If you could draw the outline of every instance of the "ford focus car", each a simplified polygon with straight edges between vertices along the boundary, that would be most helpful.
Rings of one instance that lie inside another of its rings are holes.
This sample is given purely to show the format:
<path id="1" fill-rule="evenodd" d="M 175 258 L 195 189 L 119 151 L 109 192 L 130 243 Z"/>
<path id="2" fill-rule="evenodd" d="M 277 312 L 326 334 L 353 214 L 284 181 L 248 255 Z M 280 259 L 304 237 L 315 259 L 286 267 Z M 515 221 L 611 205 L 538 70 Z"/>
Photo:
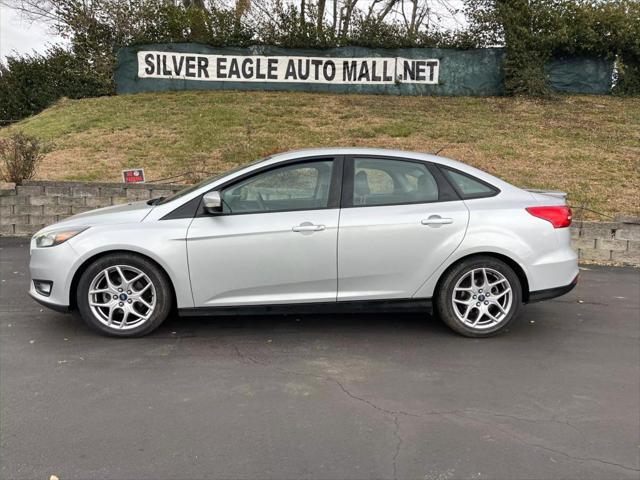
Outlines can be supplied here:
<path id="1" fill-rule="evenodd" d="M 38 232 L 31 241 L 31 297 L 54 310 L 77 311 L 90 328 L 100 333 L 121 337 L 145 335 L 159 326 L 174 310 L 183 316 L 239 313 L 360 311 L 366 309 L 434 312 L 454 330 L 464 336 L 483 337 L 503 332 L 515 320 L 523 304 L 559 296 L 571 290 L 578 280 L 577 256 L 570 245 L 571 212 L 561 192 L 537 192 L 520 189 L 482 171 L 453 160 L 426 154 L 379 149 L 335 148 L 281 153 L 195 185 L 168 197 L 99 209 L 65 219 Z"/>

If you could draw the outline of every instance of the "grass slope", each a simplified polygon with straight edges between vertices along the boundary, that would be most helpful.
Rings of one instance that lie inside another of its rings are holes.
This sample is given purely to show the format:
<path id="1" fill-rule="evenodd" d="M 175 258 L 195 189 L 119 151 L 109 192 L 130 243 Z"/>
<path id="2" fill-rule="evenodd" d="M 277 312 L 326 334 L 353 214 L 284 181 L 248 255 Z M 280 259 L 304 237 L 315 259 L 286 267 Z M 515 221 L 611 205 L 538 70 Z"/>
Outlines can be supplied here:
<path id="1" fill-rule="evenodd" d="M 523 187 L 550 188 L 568 191 L 572 205 L 582 205 L 606 213 L 640 213 L 640 99 L 593 96 L 571 96 L 552 101 L 503 98 L 439 97 L 407 97 L 230 91 L 226 92 L 173 92 L 161 94 L 143 94 L 60 102 L 42 113 L 1 131 L 2 136 L 19 129 L 54 143 L 54 148 L 45 158 L 37 176 L 44 179 L 120 180 L 121 168 L 143 166 L 149 179 L 168 177 L 186 171 L 218 172 L 270 153 L 311 146 L 377 146 L 431 152 L 441 150 L 441 155 L 469 163 Z"/>

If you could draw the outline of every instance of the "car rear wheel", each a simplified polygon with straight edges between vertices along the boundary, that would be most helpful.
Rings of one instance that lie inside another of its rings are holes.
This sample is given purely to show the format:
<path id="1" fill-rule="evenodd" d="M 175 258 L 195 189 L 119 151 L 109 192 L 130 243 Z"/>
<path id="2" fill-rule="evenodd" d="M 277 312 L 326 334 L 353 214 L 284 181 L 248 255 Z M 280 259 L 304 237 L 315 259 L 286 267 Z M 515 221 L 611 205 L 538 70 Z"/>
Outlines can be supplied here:
<path id="1" fill-rule="evenodd" d="M 135 337 L 147 334 L 157 328 L 170 314 L 172 303 L 172 291 L 166 274 L 154 264 L 135 254 L 113 254 L 98 259 L 83 272 L 78 283 L 77 292 L 77 302 L 80 315 L 90 328 L 102 334 L 121 337 Z"/>
<path id="2" fill-rule="evenodd" d="M 444 322 L 456 332 L 469 337 L 484 337 L 503 333 L 516 318 L 522 304 L 522 293 L 520 281 L 511 267 L 504 262 L 493 257 L 479 256 L 464 260 L 446 273 L 436 294 L 436 310 Z"/>

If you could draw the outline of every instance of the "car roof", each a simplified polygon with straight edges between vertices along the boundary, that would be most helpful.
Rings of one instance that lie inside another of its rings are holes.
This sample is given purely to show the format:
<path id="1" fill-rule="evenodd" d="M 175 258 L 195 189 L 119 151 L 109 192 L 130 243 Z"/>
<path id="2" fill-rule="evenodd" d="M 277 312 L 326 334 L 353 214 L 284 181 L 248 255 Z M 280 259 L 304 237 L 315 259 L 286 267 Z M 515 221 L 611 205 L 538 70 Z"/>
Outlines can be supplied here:
<path id="1" fill-rule="evenodd" d="M 465 172 L 487 181 L 505 183 L 500 179 L 484 171 L 461 162 L 433 154 L 421 152 L 393 149 L 362 147 L 328 147 L 326 148 L 316 148 L 300 149 L 281 153 L 273 154 L 262 162 L 257 162 L 256 165 L 274 164 L 283 161 L 299 158 L 320 156 L 357 155 L 365 155 L 387 157 L 390 159 L 398 158 L 422 160 L 454 168 Z"/>
<path id="2" fill-rule="evenodd" d="M 325 147 L 323 148 L 312 148 L 300 149 L 274 154 L 271 158 L 279 160 L 285 160 L 302 156 L 342 155 L 369 155 L 393 157 L 413 158 L 437 162 L 440 160 L 448 160 L 432 154 L 419 152 L 393 149 L 362 147 Z"/>
<path id="3" fill-rule="evenodd" d="M 394 149 L 363 147 L 325 147 L 323 148 L 311 148 L 294 150 L 280 153 L 276 153 L 265 159 L 265 163 L 276 163 L 282 161 L 304 157 L 340 155 L 367 155 L 395 158 L 416 159 L 436 163 L 465 171 L 474 175 L 480 176 L 489 175 L 488 173 L 461 162 L 433 154 L 421 152 Z"/>

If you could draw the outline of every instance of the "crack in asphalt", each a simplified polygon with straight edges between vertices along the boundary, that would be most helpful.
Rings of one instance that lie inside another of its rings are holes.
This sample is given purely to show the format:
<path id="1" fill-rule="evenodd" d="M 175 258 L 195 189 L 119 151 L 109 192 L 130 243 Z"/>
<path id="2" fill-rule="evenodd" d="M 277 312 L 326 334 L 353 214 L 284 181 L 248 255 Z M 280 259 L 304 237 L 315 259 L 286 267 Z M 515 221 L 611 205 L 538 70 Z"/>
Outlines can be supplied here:
<path id="1" fill-rule="evenodd" d="M 640 469 L 621 464 L 614 462 L 593 457 L 582 457 L 569 454 L 565 452 L 533 442 L 529 442 L 518 435 L 493 425 L 498 430 L 504 434 L 516 440 L 525 445 L 544 450 L 575 460 L 582 461 L 588 461 L 600 463 L 607 465 L 618 467 L 625 470 L 633 472 L 640 472 Z"/>
<path id="2" fill-rule="evenodd" d="M 345 394 L 354 399 L 364 403 L 373 408 L 385 414 L 393 416 L 401 415 L 405 416 L 416 417 L 420 417 L 420 414 L 411 413 L 399 410 L 389 410 L 379 406 L 369 400 L 358 396 L 354 394 L 350 391 L 338 380 L 334 378 L 330 377 L 318 377 L 330 381 L 335 382 Z"/>
<path id="3" fill-rule="evenodd" d="M 584 433 L 568 421 L 564 421 L 553 419 L 542 419 L 523 417 L 514 415 L 474 409 L 436 410 L 416 413 L 399 410 L 392 410 L 382 407 L 363 397 L 354 394 L 340 381 L 330 376 L 316 374 L 308 372 L 302 372 L 286 369 L 267 362 L 260 361 L 250 355 L 242 352 L 237 345 L 231 344 L 239 358 L 246 364 L 252 364 L 274 369 L 285 374 L 309 377 L 336 384 L 342 392 L 350 398 L 364 404 L 386 416 L 390 416 L 394 424 L 393 433 L 397 440 L 395 451 L 392 460 L 392 468 L 393 478 L 397 479 L 398 460 L 403 442 L 400 432 L 399 416 L 404 416 L 418 418 L 426 418 L 430 416 L 440 416 L 446 419 L 446 415 L 463 415 L 474 414 L 510 418 L 520 421 L 535 423 L 552 423 L 566 426 L 577 432 L 584 437 Z M 640 469 L 610 461 L 592 457 L 581 457 L 572 455 L 563 451 L 525 440 L 521 437 L 499 427 L 495 423 L 482 422 L 495 428 L 502 433 L 528 446 L 552 452 L 570 459 L 580 461 L 589 461 L 617 467 L 627 471 L 640 472 Z"/>
<path id="4" fill-rule="evenodd" d="M 398 459 L 403 441 L 400 432 L 399 415 L 415 417 L 420 417 L 420 415 L 402 411 L 397 411 L 389 410 L 379 406 L 367 399 L 357 396 L 345 387 L 343 383 L 333 377 L 305 372 L 300 372 L 282 368 L 266 362 L 262 362 L 249 355 L 242 352 L 237 345 L 233 344 L 232 345 L 237 355 L 243 362 L 271 368 L 286 374 L 311 377 L 320 380 L 336 384 L 342 392 L 352 399 L 365 404 L 369 407 L 375 409 L 383 414 L 392 418 L 394 425 L 393 433 L 397 440 L 394 454 L 392 460 L 392 467 L 393 479 L 397 480 Z"/>
<path id="5" fill-rule="evenodd" d="M 420 415 L 406 412 L 389 410 L 379 406 L 372 402 L 362 397 L 357 396 L 347 389 L 338 379 L 327 377 L 324 379 L 332 381 L 337 384 L 344 393 L 351 398 L 363 403 L 384 414 L 392 417 L 395 426 L 393 433 L 397 440 L 395 451 L 392 461 L 392 465 L 393 479 L 397 479 L 398 459 L 403 441 L 403 440 L 400 434 L 400 428 L 399 415 L 415 417 L 420 417 Z"/>
<path id="6" fill-rule="evenodd" d="M 399 456 L 403 440 L 400 434 L 400 425 L 399 420 L 397 415 L 393 416 L 395 427 L 394 432 L 393 432 L 396 437 L 398 441 L 397 441 L 395 453 L 393 457 L 393 464 L 392 462 L 393 470 L 393 476 L 394 480 L 397 480 L 397 460 Z"/>
<path id="7" fill-rule="evenodd" d="M 509 418 L 520 421 L 532 423 L 550 423 L 555 424 L 564 425 L 572 429 L 578 433 L 585 439 L 585 434 L 579 429 L 568 421 L 557 420 L 553 418 L 549 419 L 532 418 L 526 417 L 517 416 L 512 414 L 498 413 L 489 411 L 473 409 L 465 409 L 458 412 L 463 413 L 471 413 L 483 415 L 487 415 L 497 417 L 502 417 Z"/>

